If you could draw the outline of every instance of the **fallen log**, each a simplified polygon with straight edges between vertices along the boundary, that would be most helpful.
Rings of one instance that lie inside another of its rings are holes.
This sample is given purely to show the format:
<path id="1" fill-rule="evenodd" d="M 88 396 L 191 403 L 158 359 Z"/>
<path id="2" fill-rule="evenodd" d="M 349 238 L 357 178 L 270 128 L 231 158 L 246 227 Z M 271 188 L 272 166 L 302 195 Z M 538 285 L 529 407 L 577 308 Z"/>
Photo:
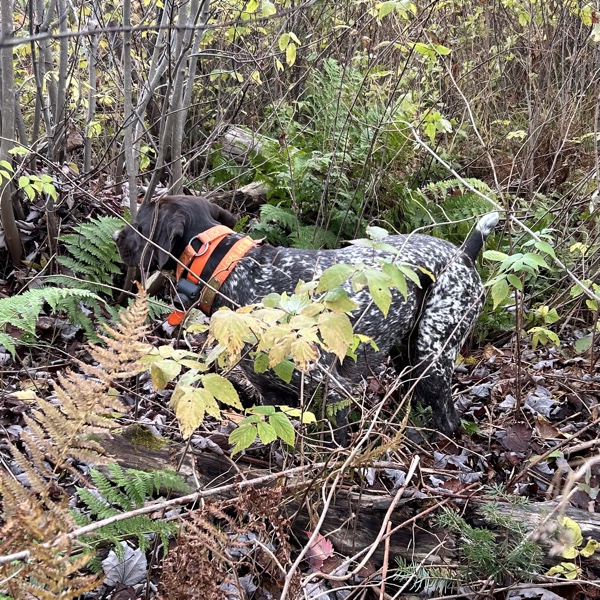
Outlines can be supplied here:
<path id="1" fill-rule="evenodd" d="M 241 459 L 234 463 L 228 456 L 209 452 L 190 452 L 182 458 L 183 446 L 172 443 L 163 448 L 149 448 L 129 433 L 104 439 L 103 445 L 122 467 L 143 470 L 174 469 L 180 466 L 180 472 L 193 489 L 210 489 L 243 480 L 262 478 L 270 474 L 269 470 L 255 467 Z M 455 500 L 464 507 L 465 499 L 449 497 L 419 499 L 408 496 L 400 498 L 389 517 L 392 532 L 389 543 L 389 558 L 403 557 L 407 562 L 434 565 L 458 560 L 455 536 L 446 530 L 434 526 L 428 517 L 436 513 L 442 505 Z M 344 556 L 352 556 L 372 545 L 380 534 L 393 499 L 390 494 L 340 486 L 333 501 L 329 506 L 320 531 L 330 540 L 337 551 Z M 291 477 L 284 482 L 288 489 L 289 501 L 284 508 L 292 521 L 292 532 L 301 540 L 307 540 L 305 532 L 313 530 L 315 519 L 319 518 L 322 494 L 320 477 Z M 554 546 L 550 531 L 556 527 L 556 517 L 562 514 L 557 501 L 519 505 L 497 502 L 496 507 L 498 511 L 525 525 L 527 532 L 543 532 L 534 536 L 546 550 Z M 563 513 L 578 523 L 585 538 L 600 539 L 600 515 L 568 506 Z M 485 522 L 485 515 L 481 509 L 486 502 L 481 499 L 471 499 L 466 518 Z M 595 554 L 588 558 L 578 558 L 584 566 L 600 577 L 600 555 Z M 371 559 L 378 566 L 384 561 L 384 540 L 381 540 Z M 544 557 L 544 565 L 549 567 L 561 561 L 560 557 L 548 556 Z M 229 499 L 235 496 L 231 491 L 214 499 Z"/>

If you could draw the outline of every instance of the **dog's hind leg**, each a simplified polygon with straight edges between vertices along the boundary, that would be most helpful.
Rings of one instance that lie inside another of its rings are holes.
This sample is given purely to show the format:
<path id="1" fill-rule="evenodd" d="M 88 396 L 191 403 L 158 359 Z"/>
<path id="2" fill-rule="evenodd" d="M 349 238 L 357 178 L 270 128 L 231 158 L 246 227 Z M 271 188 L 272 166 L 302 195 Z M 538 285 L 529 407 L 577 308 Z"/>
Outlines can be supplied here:
<path id="1" fill-rule="evenodd" d="M 433 413 L 433 424 L 436 429 L 447 435 L 453 434 L 460 424 L 460 420 L 452 401 L 451 384 L 455 360 L 473 324 L 480 313 L 484 302 L 484 291 L 478 275 L 472 267 L 458 259 L 450 264 L 431 287 L 416 329 L 411 337 L 410 360 L 412 366 L 411 379 L 415 380 L 414 397 L 427 406 L 431 406 Z"/>

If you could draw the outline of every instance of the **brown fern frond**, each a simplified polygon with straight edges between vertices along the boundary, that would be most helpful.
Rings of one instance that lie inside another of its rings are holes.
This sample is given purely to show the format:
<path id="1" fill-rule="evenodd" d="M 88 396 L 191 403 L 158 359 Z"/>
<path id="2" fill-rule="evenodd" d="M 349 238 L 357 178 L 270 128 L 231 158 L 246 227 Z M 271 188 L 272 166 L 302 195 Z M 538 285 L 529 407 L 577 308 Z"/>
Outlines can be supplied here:
<path id="1" fill-rule="evenodd" d="M 61 534 L 63 526 L 60 520 L 46 510 L 33 496 L 18 504 L 19 509 L 0 532 L 0 539 L 4 540 L 0 545 L 0 550 L 3 554 L 27 548 L 30 554 L 26 565 L 0 565 L 0 576 L 5 582 L 12 597 L 23 597 L 24 591 L 36 598 L 62 598 L 67 599 L 76 598 L 82 594 L 95 588 L 101 581 L 95 576 L 77 574 L 90 559 L 90 555 L 80 555 L 71 559 L 72 546 L 68 536 Z M 32 576 L 31 580 L 26 580 L 27 576 Z"/>
<path id="2" fill-rule="evenodd" d="M 26 427 L 20 434 L 24 449 L 10 447 L 12 458 L 30 482 L 27 488 L 9 473 L 0 473 L 0 492 L 5 525 L 0 531 L 0 553 L 5 554 L 28 549 L 30 557 L 26 564 L 0 565 L 0 577 L 13 597 L 23 597 L 29 594 L 37 598 L 76 598 L 97 586 L 100 581 L 95 577 L 81 575 L 80 571 L 90 557 L 79 555 L 73 557 L 71 543 L 67 534 L 75 526 L 67 508 L 67 496 L 55 483 L 58 473 L 66 471 L 81 479 L 83 475 L 76 467 L 76 461 L 97 464 L 106 462 L 105 450 L 93 436 L 118 427 L 114 414 L 124 413 L 126 409 L 110 388 L 112 381 L 135 374 L 146 368 L 139 359 L 149 352 L 150 346 L 139 340 L 147 331 L 144 323 L 147 315 L 146 300 L 143 294 L 121 315 L 121 323 L 106 330 L 106 347 L 89 350 L 98 365 L 79 364 L 82 374 L 69 371 L 58 376 L 54 386 L 55 397 L 50 401 L 44 398 L 24 398 L 33 404 L 31 416 L 24 415 Z"/>
<path id="3" fill-rule="evenodd" d="M 101 368 L 93 367 L 86 367 L 87 372 L 97 377 L 105 383 L 119 379 L 131 377 L 148 368 L 140 362 L 140 358 L 150 352 L 152 346 L 141 341 L 148 332 L 148 327 L 146 323 L 148 312 L 146 297 L 144 290 L 140 288 L 138 298 L 129 308 L 121 313 L 120 322 L 112 326 L 104 325 L 107 334 L 99 336 L 106 345 L 90 348 L 91 355 Z"/>

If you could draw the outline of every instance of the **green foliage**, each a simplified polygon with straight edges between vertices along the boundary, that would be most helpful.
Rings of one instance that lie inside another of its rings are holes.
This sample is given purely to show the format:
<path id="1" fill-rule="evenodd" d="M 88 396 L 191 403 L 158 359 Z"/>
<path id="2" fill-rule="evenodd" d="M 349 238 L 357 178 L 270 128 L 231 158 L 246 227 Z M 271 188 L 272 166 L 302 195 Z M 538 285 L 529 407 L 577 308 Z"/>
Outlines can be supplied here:
<path id="1" fill-rule="evenodd" d="M 80 224 L 74 227 L 74 233 L 62 235 L 60 238 L 69 256 L 59 256 L 57 260 L 62 265 L 84 280 L 80 285 L 99 293 L 107 293 L 107 286 L 112 285 L 114 276 L 120 274 L 122 262 L 113 238 L 114 233 L 123 227 L 123 221 L 117 218 L 104 216 L 92 219 L 88 222 Z M 52 277 L 51 282 L 69 286 L 68 280 Z"/>
<path id="2" fill-rule="evenodd" d="M 428 228 L 437 223 L 443 224 L 437 230 L 444 233 L 444 237 L 456 244 L 460 245 L 471 231 L 474 221 L 484 214 L 495 208 L 493 204 L 472 190 L 473 189 L 494 200 L 496 196 L 485 182 L 474 178 L 467 178 L 463 181 L 454 178 L 450 178 L 428 184 L 416 190 L 408 190 L 400 195 L 399 202 L 403 231 L 410 232 L 423 227 Z"/>
<path id="3" fill-rule="evenodd" d="M 78 525 L 82 526 L 142 507 L 147 500 L 159 494 L 174 491 L 188 492 L 189 488 L 181 476 L 174 472 L 165 470 L 146 472 L 130 469 L 124 470 L 116 463 L 108 464 L 108 476 L 92 468 L 90 476 L 98 490 L 94 492 L 86 488 L 77 488 L 78 494 L 86 509 L 71 512 Z M 164 547 L 168 549 L 168 540 L 176 531 L 178 525 L 151 518 L 147 515 L 139 515 L 101 527 L 86 537 L 85 541 L 93 547 L 109 542 L 117 549 L 121 540 L 131 537 L 135 537 L 141 550 L 146 550 L 150 543 L 149 534 L 159 535 Z"/>
<path id="4" fill-rule="evenodd" d="M 229 440 L 233 445 L 232 454 L 242 451 L 250 446 L 258 436 L 262 444 L 266 445 L 276 440 L 280 439 L 291 447 L 295 443 L 295 431 L 289 417 L 298 418 L 305 424 L 316 422 L 315 415 L 311 412 L 285 406 L 278 406 L 279 411 L 273 406 L 265 406 L 256 406 L 246 411 L 248 415 L 230 435 Z"/>
<path id="5" fill-rule="evenodd" d="M 94 302 L 102 301 L 96 294 L 86 289 L 36 288 L 8 298 L 0 299 L 0 344 L 4 345 L 14 356 L 17 344 L 32 341 L 36 338 L 36 325 L 45 303 L 47 303 L 53 311 L 69 310 L 72 305 L 81 301 Z M 22 331 L 22 336 L 18 339 L 5 332 L 7 324 Z"/>
<path id="6" fill-rule="evenodd" d="M 96 333 L 97 324 L 118 319 L 118 309 L 110 304 L 108 299 L 112 298 L 114 277 L 122 272 L 122 262 L 112 235 L 123 226 L 123 220 L 113 217 L 99 217 L 73 227 L 74 233 L 64 235 L 60 237 L 67 255 L 57 257 L 58 262 L 72 273 L 72 276 L 58 275 L 45 278 L 45 283 L 58 285 L 62 288 L 84 289 L 95 293 L 86 298 L 84 307 L 77 298 L 66 299 L 60 308 L 68 317 L 72 324 L 83 328 L 88 339 L 94 342 L 98 341 Z M 165 303 L 149 298 L 148 305 L 150 318 L 153 319 L 170 310 Z"/>
<path id="7" fill-rule="evenodd" d="M 439 595 L 444 595 L 450 590 L 457 589 L 459 582 L 454 575 L 454 571 L 450 568 L 413 565 L 400 556 L 395 559 L 397 564 L 395 578 L 401 582 L 409 582 L 409 588 L 416 592 L 426 590 L 431 593 Z"/>
<path id="8" fill-rule="evenodd" d="M 494 525 L 495 531 L 470 526 L 459 514 L 447 508 L 437 517 L 438 525 L 453 532 L 459 536 L 459 552 L 462 558 L 457 573 L 461 581 L 467 584 L 476 580 L 490 578 L 499 583 L 514 580 L 525 581 L 540 570 L 542 553 L 540 546 L 528 538 L 525 525 L 508 515 L 500 513 L 492 501 L 482 507 L 486 521 Z"/>

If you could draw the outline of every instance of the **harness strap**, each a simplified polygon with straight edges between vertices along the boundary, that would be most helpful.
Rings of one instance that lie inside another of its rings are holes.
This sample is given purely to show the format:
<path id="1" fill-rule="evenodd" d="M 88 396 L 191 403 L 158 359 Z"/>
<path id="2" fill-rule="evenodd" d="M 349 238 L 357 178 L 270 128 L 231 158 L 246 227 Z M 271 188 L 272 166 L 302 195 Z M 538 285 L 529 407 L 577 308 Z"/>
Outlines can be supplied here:
<path id="1" fill-rule="evenodd" d="M 214 252 L 216 248 L 226 237 L 235 232 L 224 226 L 216 226 L 200 234 L 191 240 L 180 258 L 180 262 L 187 266 L 185 279 L 199 286 L 201 285 L 200 277 L 210 257 Z M 228 251 L 218 264 L 210 278 L 200 294 L 199 307 L 205 314 L 209 315 L 213 303 L 219 290 L 238 262 L 253 248 L 260 243 L 247 236 L 237 241 Z M 179 325 L 185 317 L 185 311 L 174 310 L 167 319 L 168 323 L 173 326 Z M 177 281 L 181 281 L 184 269 L 180 264 L 177 268 Z M 198 252 L 194 249 L 192 244 L 197 238 L 202 244 Z"/>
<path id="2" fill-rule="evenodd" d="M 222 224 L 211 228 L 191 239 L 181 256 L 179 262 L 189 269 L 188 274 L 189 279 L 189 271 L 199 276 L 206 265 L 209 259 L 221 241 L 227 236 L 235 232 Z M 181 279 L 185 268 L 179 263 L 176 270 L 176 278 L 178 282 Z M 193 246 L 194 240 L 199 240 L 201 244 L 197 251 Z M 195 283 L 199 282 L 196 279 Z"/>

